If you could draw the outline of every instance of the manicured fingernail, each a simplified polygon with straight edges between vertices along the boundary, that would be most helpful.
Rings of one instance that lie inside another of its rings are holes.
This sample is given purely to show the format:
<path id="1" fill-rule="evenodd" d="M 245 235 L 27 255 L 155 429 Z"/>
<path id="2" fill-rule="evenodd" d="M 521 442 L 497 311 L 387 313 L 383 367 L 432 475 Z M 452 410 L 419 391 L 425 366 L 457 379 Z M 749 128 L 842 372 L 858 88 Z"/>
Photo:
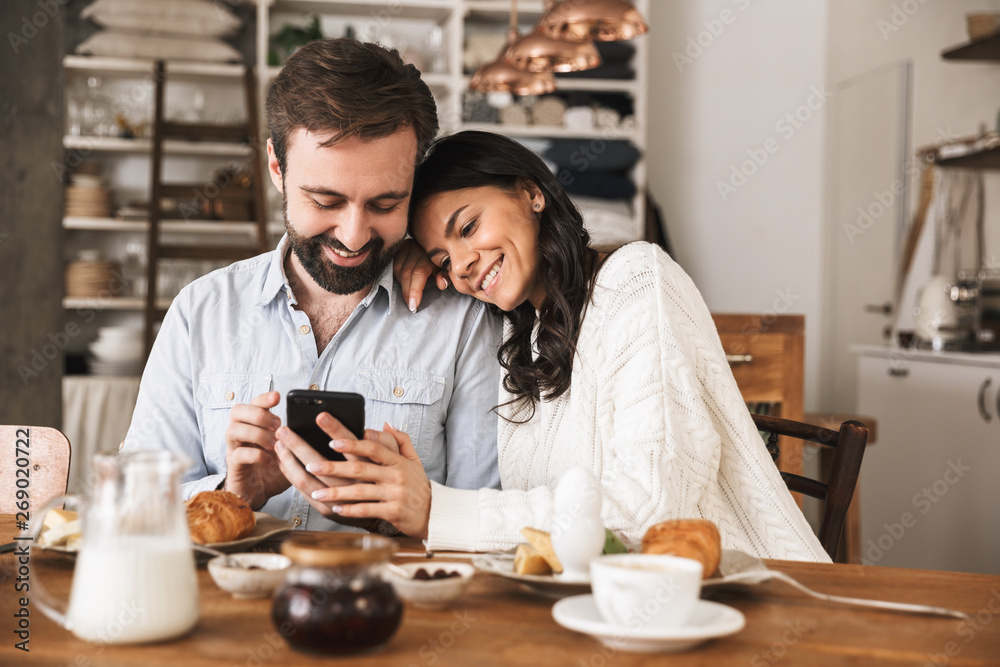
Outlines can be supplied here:
<path id="1" fill-rule="evenodd" d="M 321 471 L 321 467 L 319 463 L 310 463 L 306 465 L 306 470 L 311 473 L 318 473 Z"/>
<path id="2" fill-rule="evenodd" d="M 285 445 L 280 441 L 276 441 L 275 444 L 275 450 L 280 453 L 285 451 Z"/>
<path id="3" fill-rule="evenodd" d="M 411 297 L 409 300 L 409 308 L 411 312 L 415 313 L 415 312 L 417 308 L 417 302 L 415 297 Z"/>
<path id="4" fill-rule="evenodd" d="M 396 427 L 391 424 L 390 422 L 386 421 L 385 423 L 385 427 L 393 431 L 397 431 Z"/>
<path id="5" fill-rule="evenodd" d="M 321 489 L 312 492 L 311 497 L 317 500 L 323 500 L 325 496 L 325 491 Z"/>
<path id="6" fill-rule="evenodd" d="M 444 282 L 445 288 L 446 290 L 449 286 L 449 284 L 447 278 L 444 278 Z"/>
<path id="7" fill-rule="evenodd" d="M 279 428 L 278 428 L 276 432 L 276 435 L 283 438 L 287 436 L 289 432 L 288 428 L 283 426 Z"/>
<path id="8" fill-rule="evenodd" d="M 333 505 L 331 508 L 332 511 L 337 514 L 343 514 L 343 507 L 339 505 Z"/>
<path id="9" fill-rule="evenodd" d="M 346 441 L 342 440 L 330 440 L 330 447 L 335 450 L 339 450 L 343 449 L 346 445 Z"/>
<path id="10" fill-rule="evenodd" d="M 277 429 L 281 425 L 281 421 L 280 418 L 274 417 L 271 421 L 272 425 L 272 429 L 273 428 Z"/>

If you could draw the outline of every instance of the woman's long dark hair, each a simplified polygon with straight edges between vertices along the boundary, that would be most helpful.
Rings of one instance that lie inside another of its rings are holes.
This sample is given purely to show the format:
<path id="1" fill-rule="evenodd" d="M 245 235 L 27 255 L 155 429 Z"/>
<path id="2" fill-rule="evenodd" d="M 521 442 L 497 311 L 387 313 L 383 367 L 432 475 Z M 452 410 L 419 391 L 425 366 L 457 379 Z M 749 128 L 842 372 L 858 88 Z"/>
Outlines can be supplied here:
<path id="1" fill-rule="evenodd" d="M 506 314 L 512 325 L 511 335 L 503 342 L 498 352 L 499 362 L 505 371 L 504 388 L 514 396 L 515 415 L 527 410 L 523 421 L 529 420 L 540 397 L 550 399 L 563 395 L 570 387 L 573 361 L 581 325 L 592 291 L 593 278 L 599 266 L 598 252 L 589 247 L 590 238 L 579 213 L 556 178 L 538 156 L 517 142 L 501 135 L 485 132 L 467 131 L 440 139 L 432 146 L 416 174 L 411 202 L 411 220 L 433 195 L 468 188 L 491 186 L 513 193 L 527 181 L 534 183 L 544 195 L 545 207 L 540 216 L 538 278 L 547 295 L 539 311 L 538 358 L 532 361 L 531 339 L 535 318 L 534 308 L 528 300 Z"/>

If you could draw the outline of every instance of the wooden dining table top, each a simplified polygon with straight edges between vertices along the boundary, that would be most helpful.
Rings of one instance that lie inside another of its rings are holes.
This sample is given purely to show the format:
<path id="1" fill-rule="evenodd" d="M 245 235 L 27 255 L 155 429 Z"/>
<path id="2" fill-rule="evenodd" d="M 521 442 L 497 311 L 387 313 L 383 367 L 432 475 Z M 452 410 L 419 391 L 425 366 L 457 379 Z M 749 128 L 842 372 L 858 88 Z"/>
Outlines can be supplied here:
<path id="1" fill-rule="evenodd" d="M 968 621 L 854 608 L 812 600 L 779 582 L 711 590 L 706 596 L 742 611 L 747 625 L 737 634 L 714 640 L 682 654 L 641 654 L 614 650 L 585 635 L 562 628 L 552 618 L 553 599 L 522 588 L 518 582 L 478 572 L 467 591 L 447 610 L 422 610 L 406 606 L 400 630 L 380 652 L 361 656 L 332 658 L 298 652 L 289 647 L 270 621 L 271 599 L 240 600 L 217 588 L 203 564 L 198 567 L 201 618 L 193 631 L 180 639 L 154 644 L 105 646 L 83 642 L 44 616 L 39 607 L 30 605 L 30 653 L 15 648 L 15 612 L 23 594 L 14 592 L 21 564 L 13 553 L 0 555 L 0 665 L 139 666 L 180 665 L 186 667 L 226 665 L 251 667 L 319 664 L 427 666 L 434 665 L 663 665 L 724 665 L 946 665 L 963 666 L 1000 665 L 1000 576 L 838 564 L 768 561 L 768 565 L 823 593 L 942 606 L 967 612 Z M 27 574 L 29 583 L 41 580 L 52 594 L 65 597 L 70 589 L 75 559 L 69 555 L 36 549 L 31 552 Z M 10 542 L 16 534 L 13 515 L 0 515 L 0 543 Z M 402 547 L 411 552 L 420 542 L 408 541 Z M 449 558 L 437 555 L 429 563 Z"/>

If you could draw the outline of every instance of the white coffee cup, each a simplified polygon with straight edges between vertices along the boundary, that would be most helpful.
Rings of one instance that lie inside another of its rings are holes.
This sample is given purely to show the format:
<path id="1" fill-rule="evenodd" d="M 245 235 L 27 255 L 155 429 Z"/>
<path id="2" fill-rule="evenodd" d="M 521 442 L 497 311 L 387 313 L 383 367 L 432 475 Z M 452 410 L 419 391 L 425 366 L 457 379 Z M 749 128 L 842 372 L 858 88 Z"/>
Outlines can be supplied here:
<path id="1" fill-rule="evenodd" d="M 702 576 L 702 564 L 692 559 L 656 554 L 615 554 L 595 558 L 590 565 L 592 590 L 598 610 L 606 622 L 630 628 L 673 628 L 682 626 L 688 621 L 700 592 Z"/>

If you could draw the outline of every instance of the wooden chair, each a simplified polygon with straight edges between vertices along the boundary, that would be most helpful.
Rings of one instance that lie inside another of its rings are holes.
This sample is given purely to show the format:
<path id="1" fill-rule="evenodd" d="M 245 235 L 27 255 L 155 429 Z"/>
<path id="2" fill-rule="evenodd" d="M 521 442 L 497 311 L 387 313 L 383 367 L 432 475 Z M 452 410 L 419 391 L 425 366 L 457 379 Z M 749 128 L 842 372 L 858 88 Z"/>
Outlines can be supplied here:
<path id="1" fill-rule="evenodd" d="M 779 435 L 816 443 L 834 450 L 830 473 L 826 483 L 783 471 L 781 475 L 790 491 L 802 493 L 824 501 L 823 513 L 818 538 L 832 560 L 836 558 L 841 535 L 859 474 L 868 435 L 868 428 L 860 422 L 851 420 L 842 423 L 838 431 L 822 427 L 770 416 L 753 414 L 752 417 L 758 429 L 769 434 L 767 449 L 777 461 Z"/>
<path id="2" fill-rule="evenodd" d="M 31 510 L 39 510 L 51 500 L 65 493 L 67 488 L 71 453 L 70 443 L 64 434 L 55 428 L 28 426 L 0 425 L 0 443 L 5 456 L 0 462 L 0 514 L 14 514 L 21 511 L 18 507 L 17 489 L 24 488 L 25 482 L 18 483 L 18 479 L 28 479 L 27 492 L 29 496 Z M 28 471 L 19 473 L 19 469 Z"/>

